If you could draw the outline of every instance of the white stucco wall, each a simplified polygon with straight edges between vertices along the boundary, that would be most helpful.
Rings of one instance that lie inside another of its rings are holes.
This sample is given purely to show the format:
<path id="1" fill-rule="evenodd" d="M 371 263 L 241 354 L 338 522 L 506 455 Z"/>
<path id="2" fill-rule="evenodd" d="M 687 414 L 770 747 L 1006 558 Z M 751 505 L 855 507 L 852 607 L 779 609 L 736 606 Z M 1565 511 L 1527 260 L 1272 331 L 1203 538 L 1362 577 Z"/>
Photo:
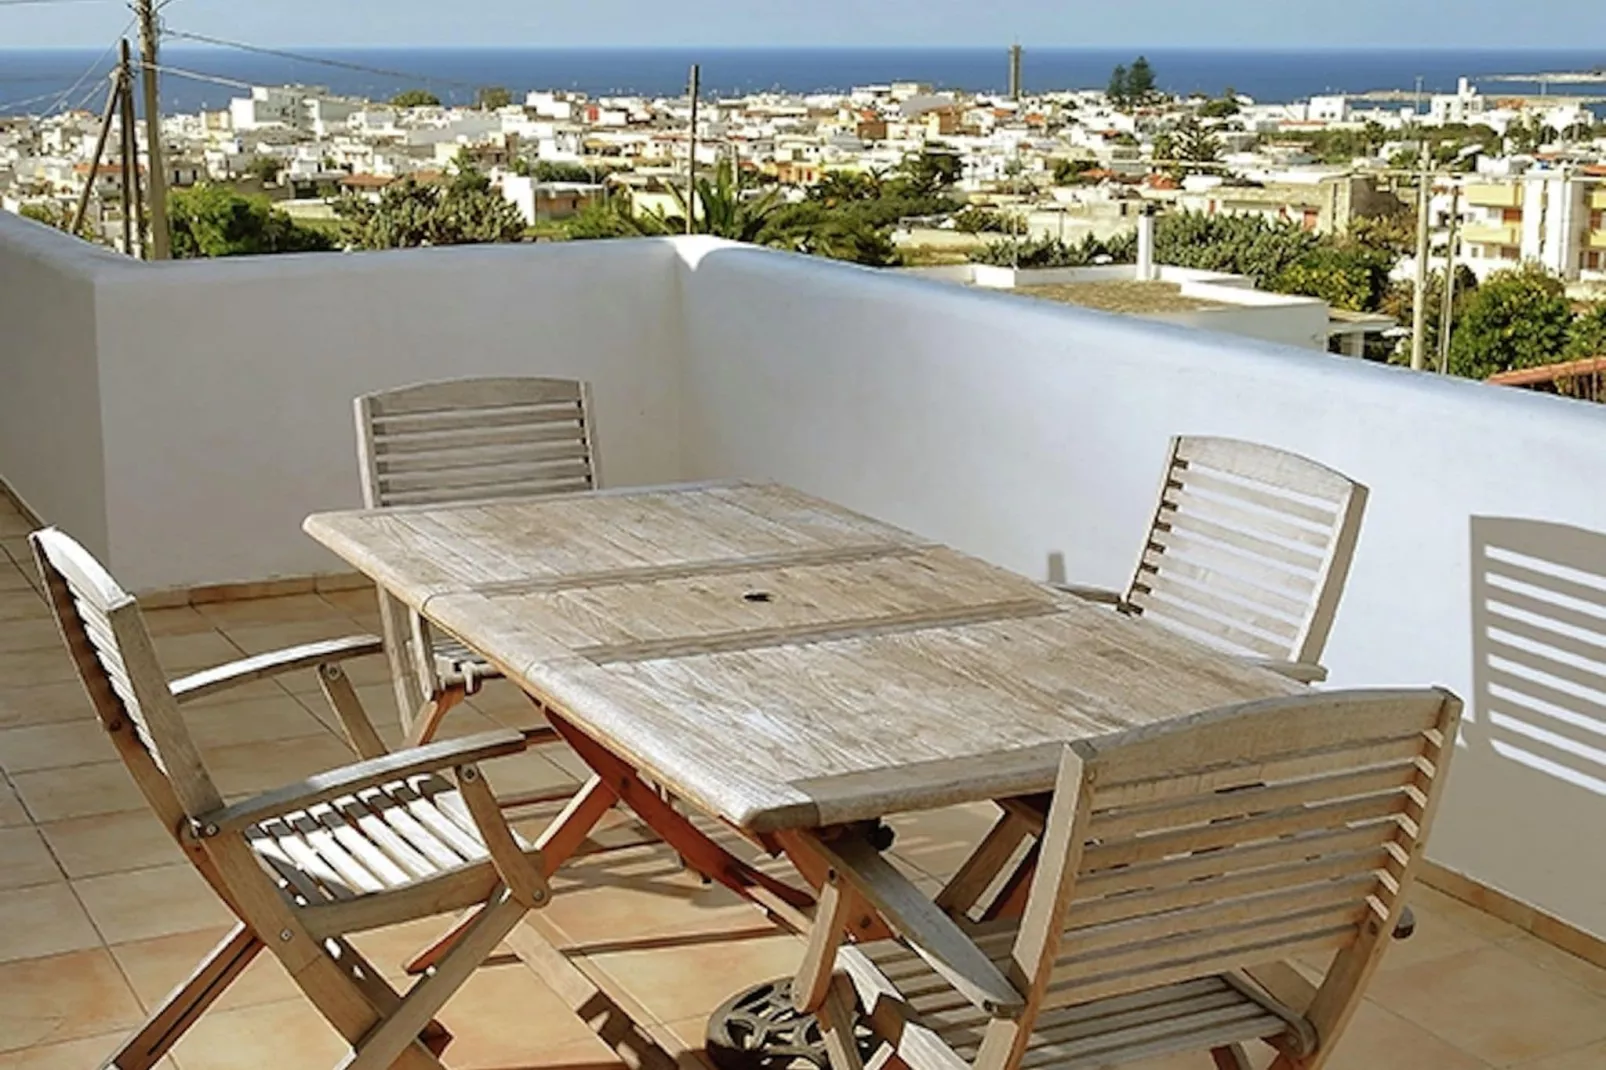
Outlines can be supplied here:
<path id="1" fill-rule="evenodd" d="M 73 530 L 89 546 L 104 554 L 107 534 L 94 305 L 96 277 L 122 259 L 8 212 L 0 212 L 0 473 L 37 513 Z"/>
<path id="2" fill-rule="evenodd" d="M 593 383 L 601 475 L 613 485 L 678 479 L 680 328 L 675 249 L 668 242 L 598 243 L 512 247 L 439 249 L 335 256 L 323 254 L 133 266 L 102 284 L 98 306 L 106 463 L 106 502 L 112 567 L 131 589 L 157 589 L 336 571 L 344 567 L 299 532 L 308 512 L 360 505 L 351 404 L 356 394 L 414 381 L 478 374 L 545 374 L 585 378 Z"/>
<path id="3" fill-rule="evenodd" d="M 742 476 L 778 479 L 932 536 L 1034 577 L 1046 576 L 1050 554 L 1062 554 L 1072 580 L 1119 587 L 1130 573 L 1171 434 L 1222 434 L 1260 441 L 1315 457 L 1370 485 L 1372 495 L 1352 574 L 1326 656 L 1335 686 L 1443 683 L 1472 700 L 1473 627 L 1468 553 L 1473 516 L 1541 518 L 1606 533 L 1606 499 L 1597 488 L 1606 463 L 1606 408 L 1177 328 L 748 249 L 705 245 L 689 252 L 686 285 L 685 466 L 689 477 Z M 1582 849 L 1580 837 L 1606 828 L 1606 797 L 1476 746 L 1462 749 L 1431 853 L 1435 859 L 1587 929 L 1606 936 L 1606 851 Z M 1475 738 L 1483 712 L 1472 705 L 1466 730 Z"/>
<path id="4" fill-rule="evenodd" d="M 612 485 L 731 475 L 780 479 L 1040 578 L 1059 554 L 1071 579 L 1119 586 L 1131 568 L 1170 434 L 1227 434 L 1295 450 L 1342 469 L 1373 488 L 1368 516 L 1326 659 L 1336 686 L 1443 683 L 1474 701 L 1469 539 L 1474 517 L 1536 518 L 1606 533 L 1606 409 L 869 270 L 699 239 L 143 265 L 107 260 L 61 237 L 0 216 L 0 377 L 0 469 L 48 518 L 87 539 L 136 590 L 305 574 L 339 567 L 299 532 L 305 514 L 358 501 L 349 399 L 361 391 L 413 380 L 477 373 L 577 374 L 595 383 L 603 476 Z M 1481 742 L 1487 717 L 1475 702 L 1432 854 L 1439 861 L 1599 935 L 1606 935 L 1606 855 L 1583 840 L 1606 825 L 1606 793 L 1528 766 Z"/>

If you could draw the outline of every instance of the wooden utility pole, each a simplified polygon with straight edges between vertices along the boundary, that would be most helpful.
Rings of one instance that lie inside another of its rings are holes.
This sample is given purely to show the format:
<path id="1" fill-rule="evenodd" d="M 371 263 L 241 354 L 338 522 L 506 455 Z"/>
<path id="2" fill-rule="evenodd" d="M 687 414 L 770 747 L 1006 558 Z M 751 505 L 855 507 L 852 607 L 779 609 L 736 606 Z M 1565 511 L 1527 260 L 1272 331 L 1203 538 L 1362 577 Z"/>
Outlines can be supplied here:
<path id="1" fill-rule="evenodd" d="M 121 71 L 113 76 L 94 152 L 89 163 L 89 170 L 68 231 L 75 236 L 80 233 L 95 184 L 113 119 L 117 112 L 123 89 Z"/>
<path id="2" fill-rule="evenodd" d="M 1431 178 L 1429 169 L 1431 158 L 1430 145 L 1424 136 L 1420 153 L 1417 226 L 1416 273 L 1413 295 L 1413 318 L 1411 367 L 1415 370 L 1425 370 L 1425 339 L 1427 320 L 1427 288 L 1429 273 Z"/>
<path id="3" fill-rule="evenodd" d="M 138 146 L 134 123 L 130 77 L 131 66 L 129 45 L 125 38 L 120 43 L 120 59 L 117 77 L 118 88 L 121 171 L 120 203 L 122 216 L 121 223 L 124 254 L 135 256 L 135 232 L 133 224 L 135 197 L 135 176 L 138 170 Z M 142 245 L 144 236 L 142 231 L 137 234 Z"/>
<path id="4" fill-rule="evenodd" d="M 1453 306 L 1455 290 L 1456 248 L 1458 228 L 1460 185 L 1454 182 L 1451 191 L 1451 196 L 1445 278 L 1443 286 L 1438 343 L 1438 370 L 1441 375 L 1447 373 L 1453 322 Z"/>
<path id="5" fill-rule="evenodd" d="M 147 139 L 147 156 L 149 163 L 149 212 L 151 235 L 150 249 L 152 258 L 158 260 L 170 259 L 170 238 L 166 200 L 166 178 L 161 149 L 161 120 L 157 78 L 158 36 L 154 0 L 135 0 L 135 8 L 140 27 L 143 100 Z"/>
<path id="6" fill-rule="evenodd" d="M 695 222 L 697 202 L 696 186 L 698 105 L 700 89 L 700 66 L 694 63 L 690 71 L 690 115 L 689 132 L 688 171 L 686 191 L 686 219 L 685 234 L 695 234 Z"/>

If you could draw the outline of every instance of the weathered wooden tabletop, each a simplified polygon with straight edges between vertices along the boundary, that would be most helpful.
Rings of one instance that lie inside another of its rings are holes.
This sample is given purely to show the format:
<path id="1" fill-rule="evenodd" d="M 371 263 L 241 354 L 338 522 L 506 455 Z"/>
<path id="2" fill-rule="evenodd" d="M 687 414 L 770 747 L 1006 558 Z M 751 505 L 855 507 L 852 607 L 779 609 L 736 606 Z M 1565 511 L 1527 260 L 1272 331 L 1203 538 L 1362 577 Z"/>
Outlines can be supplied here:
<path id="1" fill-rule="evenodd" d="M 1147 622 L 1125 618 L 916 536 L 776 484 L 719 484 L 315 515 L 304 524 L 309 534 L 497 665 L 509 677 L 647 776 L 709 812 L 756 831 L 808 827 L 1051 789 L 1062 742 L 1225 704 L 1295 692 L 1300 685 L 1183 639 Z"/>

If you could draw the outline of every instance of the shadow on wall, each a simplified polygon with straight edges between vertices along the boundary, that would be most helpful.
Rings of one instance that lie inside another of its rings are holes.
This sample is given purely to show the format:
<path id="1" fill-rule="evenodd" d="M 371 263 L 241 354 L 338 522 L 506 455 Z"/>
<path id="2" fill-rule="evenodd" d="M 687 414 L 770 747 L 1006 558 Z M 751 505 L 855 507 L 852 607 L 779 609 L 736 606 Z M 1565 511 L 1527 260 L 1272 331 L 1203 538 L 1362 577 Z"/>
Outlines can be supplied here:
<path id="1" fill-rule="evenodd" d="M 1512 761 L 1599 796 L 1606 796 L 1606 534 L 1560 524 L 1525 519 L 1475 516 L 1471 520 L 1474 701 L 1472 715 L 1462 723 L 1462 742 L 1487 759 Z"/>

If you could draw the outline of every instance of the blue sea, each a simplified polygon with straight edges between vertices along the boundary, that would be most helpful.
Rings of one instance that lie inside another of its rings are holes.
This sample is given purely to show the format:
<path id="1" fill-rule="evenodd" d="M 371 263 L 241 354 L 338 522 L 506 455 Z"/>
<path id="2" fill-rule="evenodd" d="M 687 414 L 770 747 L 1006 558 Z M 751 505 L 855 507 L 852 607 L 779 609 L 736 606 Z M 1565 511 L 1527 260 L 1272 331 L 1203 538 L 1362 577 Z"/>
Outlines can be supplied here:
<path id="1" fill-rule="evenodd" d="M 426 87 L 448 102 L 470 102 L 477 86 L 500 85 L 519 93 L 540 88 L 664 96 L 683 93 L 690 64 L 700 63 L 703 89 L 710 96 L 738 95 L 763 90 L 828 91 L 891 81 L 918 81 L 949 89 L 998 92 L 1008 85 L 1005 48 L 925 49 L 691 49 L 394 48 L 357 50 L 291 49 L 295 56 L 176 44 L 164 49 L 163 111 L 182 112 L 220 108 L 246 84 L 302 83 L 326 86 L 337 93 L 384 99 L 405 88 Z M 1606 69 L 1606 48 L 1560 50 L 1147 50 L 1161 88 L 1172 92 L 1217 94 L 1229 86 L 1264 102 L 1291 101 L 1323 93 L 1386 90 L 1453 91 L 1459 77 Z M 41 112 L 68 106 L 98 106 L 110 60 L 91 50 L 0 50 L 0 113 Z M 1024 82 L 1027 91 L 1103 87 L 1114 65 L 1132 61 L 1137 49 L 1025 49 Z M 1552 81 L 1548 92 L 1606 97 L 1606 82 L 1574 86 Z M 1539 92 L 1534 82 L 1487 82 L 1480 87 L 1488 94 Z"/>

